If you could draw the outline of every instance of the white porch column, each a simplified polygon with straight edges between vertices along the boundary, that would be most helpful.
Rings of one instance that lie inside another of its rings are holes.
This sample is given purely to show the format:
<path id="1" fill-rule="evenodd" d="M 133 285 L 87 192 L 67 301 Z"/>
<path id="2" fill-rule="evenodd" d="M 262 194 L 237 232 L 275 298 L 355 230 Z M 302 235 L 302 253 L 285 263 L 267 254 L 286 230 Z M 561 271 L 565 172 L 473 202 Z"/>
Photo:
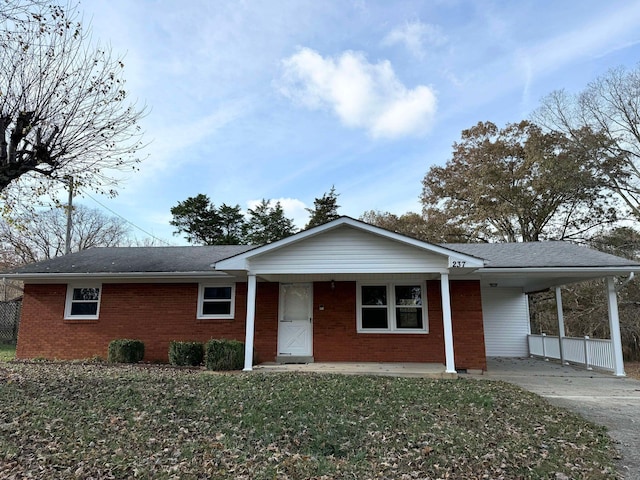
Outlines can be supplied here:
<path id="1" fill-rule="evenodd" d="M 246 320 L 245 347 L 245 358 L 243 371 L 252 371 L 253 357 L 255 322 L 256 290 L 256 276 L 253 274 L 249 274 L 247 284 L 247 297 Z"/>
<path id="2" fill-rule="evenodd" d="M 608 307 L 610 333 L 614 357 L 614 375 L 619 376 L 625 376 L 622 349 L 617 298 L 614 280 L 614 277 L 607 277 Z"/>
<path id="3" fill-rule="evenodd" d="M 451 308 L 448 273 L 443 273 L 441 276 L 441 291 L 442 311 L 444 334 L 446 369 L 446 373 L 456 373 L 455 365 L 452 326 Z"/>
<path id="4" fill-rule="evenodd" d="M 565 329 L 563 313 L 563 307 L 561 291 L 561 287 L 555 287 L 555 293 L 557 310 L 559 341 L 559 350 L 561 363 L 564 364 L 563 339 L 565 336 Z"/>

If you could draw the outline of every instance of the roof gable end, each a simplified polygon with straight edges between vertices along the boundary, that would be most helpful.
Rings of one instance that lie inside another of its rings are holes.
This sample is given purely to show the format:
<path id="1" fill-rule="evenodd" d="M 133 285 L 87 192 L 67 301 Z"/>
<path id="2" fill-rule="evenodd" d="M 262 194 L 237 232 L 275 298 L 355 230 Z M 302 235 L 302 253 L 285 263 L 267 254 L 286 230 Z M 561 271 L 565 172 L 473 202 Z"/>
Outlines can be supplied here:
<path id="1" fill-rule="evenodd" d="M 250 271 L 259 272 L 276 270 L 283 273 L 321 272 L 329 268 L 332 272 L 379 271 L 387 268 L 394 269 L 422 271 L 426 268 L 433 269 L 445 269 L 454 264 L 463 265 L 467 268 L 481 268 L 484 264 L 482 259 L 398 234 L 346 217 L 341 217 L 335 220 L 284 239 L 220 261 L 215 264 L 216 270 L 229 271 Z"/>

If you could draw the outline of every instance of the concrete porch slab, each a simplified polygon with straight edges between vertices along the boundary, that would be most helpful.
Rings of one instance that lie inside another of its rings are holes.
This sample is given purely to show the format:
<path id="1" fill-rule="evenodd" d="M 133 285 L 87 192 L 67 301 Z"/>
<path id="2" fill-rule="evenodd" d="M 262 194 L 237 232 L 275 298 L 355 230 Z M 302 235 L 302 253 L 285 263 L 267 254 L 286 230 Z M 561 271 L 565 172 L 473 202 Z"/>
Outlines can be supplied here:
<path id="1" fill-rule="evenodd" d="M 264 363 L 254 366 L 254 371 L 261 372 L 302 372 L 325 373 L 351 375 L 371 375 L 405 377 L 432 378 L 458 378 L 456 373 L 446 373 L 444 365 L 435 363 L 388 363 L 366 362 L 315 362 L 317 363 L 295 364 Z"/>

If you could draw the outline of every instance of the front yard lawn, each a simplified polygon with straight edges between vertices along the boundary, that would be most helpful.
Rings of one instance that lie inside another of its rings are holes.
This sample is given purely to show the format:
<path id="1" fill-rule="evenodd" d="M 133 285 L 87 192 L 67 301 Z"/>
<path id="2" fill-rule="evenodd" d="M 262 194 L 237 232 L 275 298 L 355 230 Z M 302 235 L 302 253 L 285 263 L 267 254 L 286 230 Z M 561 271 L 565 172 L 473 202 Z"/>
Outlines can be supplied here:
<path id="1" fill-rule="evenodd" d="M 90 365 L 63 363 L 5 363 L 0 366 L 0 478 L 176 478 L 294 479 L 551 478 L 615 478 L 610 460 L 616 455 L 604 430 L 515 386 L 500 382 L 299 374 L 217 374 L 161 367 Z"/>

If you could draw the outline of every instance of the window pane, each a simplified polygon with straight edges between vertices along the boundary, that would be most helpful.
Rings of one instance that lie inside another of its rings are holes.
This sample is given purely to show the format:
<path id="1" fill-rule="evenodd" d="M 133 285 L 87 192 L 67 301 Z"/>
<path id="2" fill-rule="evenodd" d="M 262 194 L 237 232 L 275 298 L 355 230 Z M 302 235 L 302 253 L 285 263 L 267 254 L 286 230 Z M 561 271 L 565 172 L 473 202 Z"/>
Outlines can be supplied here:
<path id="1" fill-rule="evenodd" d="M 396 308 L 396 318 L 397 328 L 423 328 L 422 315 L 422 308 L 408 308 Z"/>
<path id="2" fill-rule="evenodd" d="M 387 308 L 362 308 L 362 329 L 384 329 L 388 328 L 387 312 Z"/>
<path id="3" fill-rule="evenodd" d="M 72 303 L 71 308 L 71 316 L 94 316 L 97 314 L 97 310 L 98 306 L 97 302 L 89 302 L 87 303 Z"/>
<path id="4" fill-rule="evenodd" d="M 311 307 L 311 288 L 306 285 L 282 285 L 282 316 L 285 321 L 307 320 L 311 315 L 310 309 Z"/>
<path id="5" fill-rule="evenodd" d="M 420 286 L 395 286 L 396 300 L 396 305 L 409 305 L 418 306 L 422 305 L 422 294 Z"/>
<path id="6" fill-rule="evenodd" d="M 231 293 L 232 287 L 204 287 L 204 299 L 211 299 L 209 300 L 218 299 L 231 299 Z"/>
<path id="7" fill-rule="evenodd" d="M 362 286 L 362 305 L 387 305 L 387 299 L 386 286 Z"/>
<path id="8" fill-rule="evenodd" d="M 97 301 L 99 298 L 99 288 L 74 288 L 73 293 L 73 300 L 90 300 Z"/>
<path id="9" fill-rule="evenodd" d="M 203 315 L 230 315 L 231 311 L 231 302 L 203 302 Z"/>

